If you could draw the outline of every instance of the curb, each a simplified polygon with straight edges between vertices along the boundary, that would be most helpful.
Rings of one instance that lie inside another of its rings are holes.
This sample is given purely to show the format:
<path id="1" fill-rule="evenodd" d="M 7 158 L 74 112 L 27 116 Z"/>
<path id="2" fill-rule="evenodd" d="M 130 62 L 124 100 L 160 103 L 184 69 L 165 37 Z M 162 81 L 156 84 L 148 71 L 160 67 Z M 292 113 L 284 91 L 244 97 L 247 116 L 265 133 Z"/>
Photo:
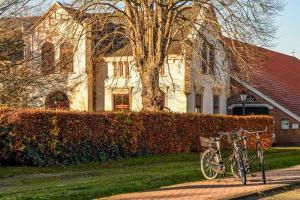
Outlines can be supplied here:
<path id="1" fill-rule="evenodd" d="M 228 197 L 221 200 L 255 200 L 263 197 L 266 196 L 270 195 L 274 193 L 279 193 L 283 191 L 290 190 L 300 186 L 300 182 L 297 182 L 293 183 L 285 185 L 272 188 L 265 190 L 252 192 L 250 193 L 242 194 L 230 197 Z"/>

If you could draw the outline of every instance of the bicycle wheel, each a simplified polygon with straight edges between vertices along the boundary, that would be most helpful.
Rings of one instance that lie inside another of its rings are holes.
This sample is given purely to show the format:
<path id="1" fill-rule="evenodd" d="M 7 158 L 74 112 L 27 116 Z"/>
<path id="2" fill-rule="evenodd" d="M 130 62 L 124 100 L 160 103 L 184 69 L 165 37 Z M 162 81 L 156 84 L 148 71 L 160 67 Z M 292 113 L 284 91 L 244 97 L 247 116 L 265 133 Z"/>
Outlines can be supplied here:
<path id="1" fill-rule="evenodd" d="M 243 185 L 246 185 L 246 172 L 243 160 L 241 155 L 240 152 L 236 152 L 236 158 L 238 169 L 240 179 Z"/>
<path id="2" fill-rule="evenodd" d="M 263 150 L 261 149 L 258 153 L 258 155 L 260 163 L 260 168 L 262 175 L 263 183 L 266 184 L 265 170 L 264 167 L 264 159 Z"/>
<path id="3" fill-rule="evenodd" d="M 232 175 L 236 178 L 240 178 L 239 173 L 238 167 L 236 159 L 233 159 L 231 163 L 231 171 Z"/>
<path id="4" fill-rule="evenodd" d="M 201 158 L 200 164 L 201 166 L 201 170 L 204 177 L 209 180 L 214 179 L 218 176 L 218 172 L 217 169 L 219 165 L 219 159 L 217 154 L 215 150 L 211 149 L 207 149 L 203 154 Z"/>

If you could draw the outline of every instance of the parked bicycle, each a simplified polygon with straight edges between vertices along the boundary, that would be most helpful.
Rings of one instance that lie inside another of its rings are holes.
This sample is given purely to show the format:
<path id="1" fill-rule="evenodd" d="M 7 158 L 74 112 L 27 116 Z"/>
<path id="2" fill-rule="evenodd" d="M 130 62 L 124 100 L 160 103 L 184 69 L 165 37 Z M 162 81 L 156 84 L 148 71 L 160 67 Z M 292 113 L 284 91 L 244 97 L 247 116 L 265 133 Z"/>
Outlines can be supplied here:
<path id="1" fill-rule="evenodd" d="M 259 161 L 260 169 L 262 177 L 263 183 L 266 184 L 266 179 L 264 165 L 264 156 L 263 149 L 261 143 L 261 139 L 260 135 L 261 133 L 265 133 L 268 131 L 266 127 L 266 129 L 262 131 L 256 131 L 252 132 L 245 130 L 242 129 L 238 132 L 240 132 L 240 136 L 243 141 L 243 148 L 241 149 L 242 153 L 242 157 L 244 161 L 244 165 L 247 173 L 251 174 L 252 176 L 252 172 L 251 169 L 253 165 L 255 160 L 258 159 Z M 255 153 L 249 158 L 247 142 L 248 137 L 252 134 L 255 134 L 256 138 Z M 239 177 L 239 173 L 237 173 L 236 166 L 236 162 L 233 166 L 232 171 L 235 177 Z"/>
<path id="2" fill-rule="evenodd" d="M 242 184 L 246 185 L 246 171 L 243 160 L 242 161 L 241 148 L 238 143 L 238 139 L 230 136 L 235 136 L 231 133 L 225 133 L 221 132 L 219 137 L 213 137 L 209 138 L 201 137 L 200 138 L 201 145 L 208 148 L 202 155 L 200 161 L 201 169 L 203 176 L 207 179 L 215 179 L 219 175 L 226 176 L 226 166 L 236 164 L 238 168 L 239 177 L 242 183 Z M 223 161 L 221 150 L 221 144 L 220 146 L 221 139 L 225 136 L 230 137 L 233 145 L 233 150 L 229 157 Z M 230 168 L 233 169 L 233 167 Z"/>

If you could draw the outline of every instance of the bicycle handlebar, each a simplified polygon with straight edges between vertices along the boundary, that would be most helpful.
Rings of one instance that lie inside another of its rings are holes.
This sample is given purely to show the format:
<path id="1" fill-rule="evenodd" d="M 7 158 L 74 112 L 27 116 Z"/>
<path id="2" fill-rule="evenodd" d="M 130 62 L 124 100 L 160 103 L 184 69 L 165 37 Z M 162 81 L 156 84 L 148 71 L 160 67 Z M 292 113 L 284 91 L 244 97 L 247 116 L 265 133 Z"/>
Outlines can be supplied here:
<path id="1" fill-rule="evenodd" d="M 227 132 L 219 132 L 218 135 L 219 133 L 220 137 L 227 136 L 233 133 Z"/>
<path id="2" fill-rule="evenodd" d="M 242 129 L 241 128 L 240 132 L 244 132 L 248 135 L 249 134 L 257 134 L 267 132 L 268 128 L 266 126 L 265 129 L 262 131 L 250 131 Z"/>

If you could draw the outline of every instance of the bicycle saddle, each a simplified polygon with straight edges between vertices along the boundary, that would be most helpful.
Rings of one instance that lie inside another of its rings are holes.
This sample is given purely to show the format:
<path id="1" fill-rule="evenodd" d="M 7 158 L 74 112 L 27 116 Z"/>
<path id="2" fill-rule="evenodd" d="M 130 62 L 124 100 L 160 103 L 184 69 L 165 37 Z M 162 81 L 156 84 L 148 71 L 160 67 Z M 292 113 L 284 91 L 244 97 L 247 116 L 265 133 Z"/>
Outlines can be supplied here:
<path id="1" fill-rule="evenodd" d="M 219 137 L 210 137 L 210 140 L 213 142 L 217 142 L 221 140 L 221 138 Z"/>

